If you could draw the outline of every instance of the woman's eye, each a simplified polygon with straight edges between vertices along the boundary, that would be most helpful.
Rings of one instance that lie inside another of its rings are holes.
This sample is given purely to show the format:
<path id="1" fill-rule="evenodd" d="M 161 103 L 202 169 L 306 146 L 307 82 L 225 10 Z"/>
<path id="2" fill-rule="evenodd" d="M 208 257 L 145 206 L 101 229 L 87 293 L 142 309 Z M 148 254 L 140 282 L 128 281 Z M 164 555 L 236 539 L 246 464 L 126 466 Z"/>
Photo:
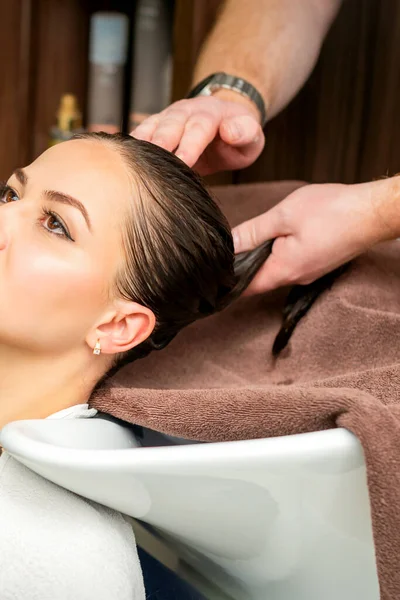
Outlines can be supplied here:
<path id="1" fill-rule="evenodd" d="M 1 190 L 0 197 L 0 201 L 5 204 L 6 203 L 14 202 L 19 200 L 18 194 L 12 188 L 8 186 L 4 186 Z"/>
<path id="2" fill-rule="evenodd" d="M 74 240 L 69 232 L 69 229 L 58 215 L 46 209 L 43 209 L 43 217 L 41 220 L 41 224 L 46 230 L 55 235 L 62 236 L 67 239 L 73 242 Z"/>
<path id="3" fill-rule="evenodd" d="M 68 237 L 66 230 L 64 226 L 58 219 L 55 215 L 51 214 L 49 214 L 45 219 L 43 222 L 44 227 L 50 231 L 50 232 L 58 235 L 62 235 Z"/>

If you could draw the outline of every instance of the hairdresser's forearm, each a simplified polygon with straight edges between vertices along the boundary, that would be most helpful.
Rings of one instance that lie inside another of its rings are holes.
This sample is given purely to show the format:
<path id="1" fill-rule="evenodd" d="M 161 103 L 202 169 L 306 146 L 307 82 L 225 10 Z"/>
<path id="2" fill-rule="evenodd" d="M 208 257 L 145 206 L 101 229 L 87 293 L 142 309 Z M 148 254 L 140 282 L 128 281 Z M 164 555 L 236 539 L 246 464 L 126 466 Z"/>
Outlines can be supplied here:
<path id="1" fill-rule="evenodd" d="M 368 231 L 370 236 L 371 244 L 390 240 L 400 238 L 400 175 L 395 177 L 384 179 L 367 184 L 363 184 L 366 188 L 366 194 L 365 198 L 368 209 L 369 223 Z"/>
<path id="2" fill-rule="evenodd" d="M 214 27 L 203 48 L 195 69 L 194 84 L 213 72 L 222 71 L 245 78 L 258 88 L 265 101 L 269 119 L 285 107 L 302 86 L 310 74 L 316 62 L 324 38 L 341 4 L 341 0 L 226 0 Z M 232 92 L 232 100 L 236 99 Z"/>

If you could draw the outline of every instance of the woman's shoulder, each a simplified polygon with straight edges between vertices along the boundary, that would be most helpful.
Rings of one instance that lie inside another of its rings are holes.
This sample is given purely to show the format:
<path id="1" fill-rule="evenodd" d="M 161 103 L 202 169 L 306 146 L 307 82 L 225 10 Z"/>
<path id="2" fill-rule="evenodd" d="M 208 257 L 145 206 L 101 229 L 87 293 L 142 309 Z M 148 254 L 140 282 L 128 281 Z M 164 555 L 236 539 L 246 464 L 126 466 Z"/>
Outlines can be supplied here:
<path id="1" fill-rule="evenodd" d="M 5 589 L 14 586 L 26 585 L 28 589 L 39 586 L 38 597 L 45 600 L 55 597 L 59 600 L 72 597 L 77 600 L 96 599 L 141 600 L 145 598 L 141 570 L 137 554 L 133 530 L 128 521 L 119 513 L 74 494 L 46 480 L 30 470 L 11 457 L 2 457 L 6 462 L 0 474 L 0 555 L 7 558 L 10 568 L 4 569 L 2 557 L 2 572 L 0 578 L 0 597 L 4 595 Z M 13 597 L 25 597 L 20 587 Z M 52 595 L 57 588 L 56 597 Z M 59 590 L 65 590 L 64 595 Z"/>

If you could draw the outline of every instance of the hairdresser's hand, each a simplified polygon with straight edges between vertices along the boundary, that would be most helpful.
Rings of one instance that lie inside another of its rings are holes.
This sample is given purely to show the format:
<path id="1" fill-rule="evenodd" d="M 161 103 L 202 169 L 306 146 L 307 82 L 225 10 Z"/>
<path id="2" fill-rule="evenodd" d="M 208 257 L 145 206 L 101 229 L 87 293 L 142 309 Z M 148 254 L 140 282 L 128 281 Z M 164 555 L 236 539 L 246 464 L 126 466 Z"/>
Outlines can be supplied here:
<path id="1" fill-rule="evenodd" d="M 202 175 L 213 173 L 224 170 L 241 169 L 253 163 L 260 154 L 264 145 L 264 135 L 260 125 L 260 117 L 257 109 L 251 101 L 235 92 L 227 90 L 219 90 L 214 96 L 189 99 L 176 102 L 163 111 L 148 118 L 131 133 L 134 137 L 154 143 L 170 151 L 175 151 L 176 155 Z"/>
<path id="2" fill-rule="evenodd" d="M 273 245 L 272 253 L 258 273 L 248 289 L 248 293 L 261 293 L 279 287 L 294 283 L 307 284 L 365 251 L 377 242 L 393 238 L 396 232 L 391 232 L 387 220 L 382 217 L 382 204 L 380 199 L 385 192 L 382 188 L 387 182 L 378 181 L 370 183 L 351 185 L 329 184 L 304 186 L 291 194 L 279 204 L 267 212 L 236 227 L 233 231 L 236 252 L 251 250 L 267 240 L 277 238 Z"/>

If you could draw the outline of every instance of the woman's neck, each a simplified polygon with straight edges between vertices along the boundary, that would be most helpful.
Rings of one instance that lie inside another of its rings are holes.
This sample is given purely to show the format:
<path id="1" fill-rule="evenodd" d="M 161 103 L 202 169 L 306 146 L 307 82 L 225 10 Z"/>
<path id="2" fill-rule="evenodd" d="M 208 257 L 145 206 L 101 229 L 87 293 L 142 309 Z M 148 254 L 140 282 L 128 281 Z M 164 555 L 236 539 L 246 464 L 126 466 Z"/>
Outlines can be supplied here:
<path id="1" fill-rule="evenodd" d="M 88 370 L 82 369 L 82 357 L 72 356 L 50 357 L 37 354 L 27 354 L 13 348 L 0 346 L 0 429 L 6 424 L 15 420 L 45 418 L 59 411 L 88 401 L 95 378 L 87 376 Z M 80 370 L 75 366 L 80 364 Z"/>

